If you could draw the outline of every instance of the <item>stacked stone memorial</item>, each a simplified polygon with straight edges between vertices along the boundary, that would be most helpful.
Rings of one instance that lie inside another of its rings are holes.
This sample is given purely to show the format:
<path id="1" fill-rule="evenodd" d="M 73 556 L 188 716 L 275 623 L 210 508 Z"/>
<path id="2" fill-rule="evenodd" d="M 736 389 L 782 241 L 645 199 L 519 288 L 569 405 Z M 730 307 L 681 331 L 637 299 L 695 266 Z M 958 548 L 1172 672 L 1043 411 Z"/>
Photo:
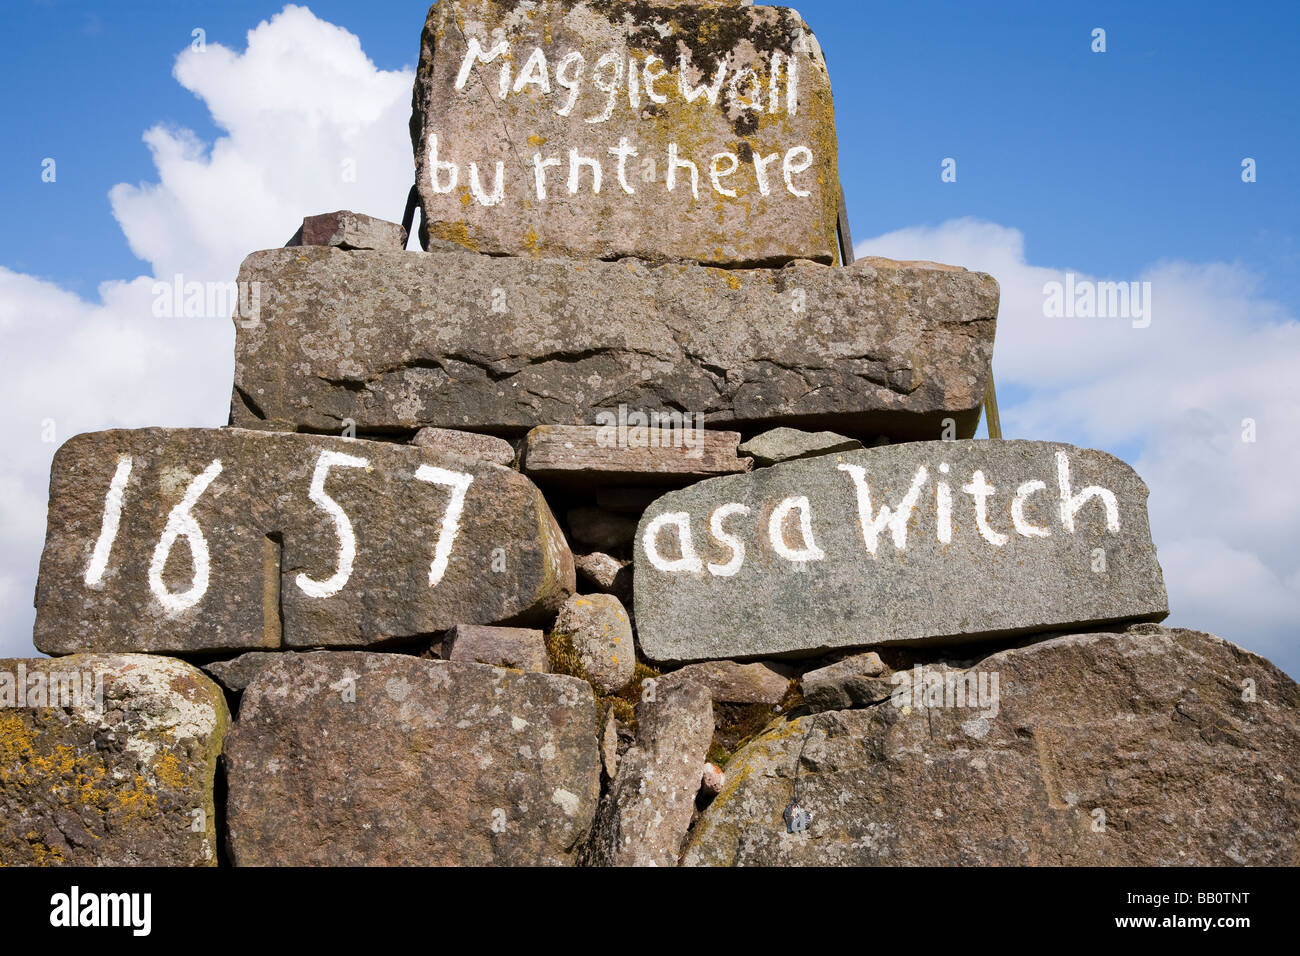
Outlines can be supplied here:
<path id="1" fill-rule="evenodd" d="M 250 254 L 238 278 L 253 294 L 238 315 L 230 428 L 107 431 L 73 438 L 56 453 L 37 594 L 36 647 L 56 657 L 0 664 L 0 863 L 439 864 L 1296 863 L 1300 829 L 1297 686 L 1268 662 L 1210 634 L 1161 628 L 1168 602 L 1147 522 L 1145 485 L 1129 466 L 1105 453 L 1046 441 L 974 440 L 992 357 L 999 288 L 992 277 L 943 264 L 853 258 L 843 211 L 829 75 L 816 38 L 795 11 L 718 0 L 439 0 L 425 23 L 411 119 L 422 250 L 407 251 L 407 227 L 348 212 L 309 217 L 287 247 Z"/>

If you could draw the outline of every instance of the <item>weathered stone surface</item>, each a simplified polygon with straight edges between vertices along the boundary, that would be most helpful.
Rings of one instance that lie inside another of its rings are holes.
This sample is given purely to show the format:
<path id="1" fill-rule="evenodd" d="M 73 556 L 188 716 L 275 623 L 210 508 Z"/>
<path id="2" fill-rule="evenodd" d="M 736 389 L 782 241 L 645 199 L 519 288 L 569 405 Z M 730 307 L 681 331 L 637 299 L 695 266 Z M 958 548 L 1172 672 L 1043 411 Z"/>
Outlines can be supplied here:
<path id="1" fill-rule="evenodd" d="M 789 688 L 791 676 L 781 665 L 760 662 L 745 664 L 727 660 L 720 660 L 689 665 L 663 675 L 657 682 L 659 688 L 683 681 L 693 681 L 708 689 L 714 701 L 722 703 L 758 703 L 775 704 L 780 702 Z"/>
<path id="2" fill-rule="evenodd" d="M 658 690 L 653 700 L 637 703 L 637 734 L 635 743 L 619 760 L 617 775 L 600 805 L 592 830 L 586 862 L 604 866 L 677 866 L 703 776 L 706 753 L 713 734 L 713 710 L 708 690 L 688 680 Z"/>
<path id="3" fill-rule="evenodd" d="M 541 260 L 441 253 L 348 251 L 308 247 L 255 252 L 244 261 L 239 279 L 260 284 L 259 322 L 237 321 L 233 425 L 264 419 L 290 422 L 301 430 L 336 433 L 348 418 L 363 432 L 404 432 L 431 425 L 519 436 L 538 424 L 595 425 L 602 409 L 617 420 L 619 405 L 648 414 L 688 410 L 711 430 L 745 425 L 829 428 L 851 437 L 940 438 L 950 418 L 959 438 L 974 435 L 987 377 L 998 304 L 997 284 L 987 275 L 941 266 L 866 258 L 844 268 L 800 262 L 779 270 L 718 270 L 689 265 Z"/>
<path id="4" fill-rule="evenodd" d="M 620 560 L 600 551 L 585 555 L 575 555 L 575 566 L 580 577 L 607 593 L 613 593 L 620 583 L 620 579 L 626 577 L 629 584 L 631 562 Z"/>
<path id="5" fill-rule="evenodd" d="M 1146 625 L 1128 633 L 1065 636 L 989 656 L 969 672 L 998 706 L 938 706 L 913 706 L 910 683 L 898 685 L 909 701 L 783 720 L 737 754 L 728 765 L 728 784 L 699 821 L 684 859 L 688 864 L 755 865 L 1296 865 L 1300 854 L 1300 688 L 1268 662 L 1212 635 Z M 813 816 L 807 833 L 788 833 L 783 821 L 801 748 L 798 803 Z"/>
<path id="6" fill-rule="evenodd" d="M 780 428 L 767 431 L 742 444 L 738 450 L 739 454 L 752 457 L 756 466 L 767 466 L 785 461 L 796 460 L 844 451 L 852 451 L 863 447 L 861 442 L 830 432 L 810 432 L 789 428 Z"/>
<path id="7" fill-rule="evenodd" d="M 448 629 L 459 623 L 528 623 L 545 621 L 575 587 L 571 554 L 539 490 L 524 477 L 505 468 L 441 455 L 408 445 L 231 429 L 141 429 L 79 434 L 59 448 L 53 462 L 47 537 L 37 585 L 35 644 L 52 655 L 81 650 L 199 652 L 322 646 L 361 646 Z"/>
<path id="8" fill-rule="evenodd" d="M 636 660 L 633 634 L 627 612 L 618 598 L 610 594 L 573 595 L 560 609 L 554 627 L 555 631 L 569 635 L 589 681 L 602 695 L 621 689 L 632 679 Z"/>
<path id="9" fill-rule="evenodd" d="M 533 672 L 545 673 L 549 670 L 544 635 L 540 630 L 469 625 L 457 625 L 444 641 L 444 656 L 451 661 L 467 661 Z"/>
<path id="10" fill-rule="evenodd" d="M 682 485 L 704 478 L 746 472 L 752 468 L 752 461 L 737 457 L 740 433 L 724 431 L 708 431 L 692 423 L 683 428 L 620 428 L 616 425 L 573 426 L 543 425 L 529 431 L 523 451 L 523 469 L 530 477 L 539 480 L 585 485 L 627 481 Z"/>
<path id="11" fill-rule="evenodd" d="M 508 441 L 493 436 L 442 428 L 421 428 L 412 439 L 412 444 L 451 455 L 478 460 L 507 467 L 513 466 L 515 459 L 515 449 Z"/>
<path id="12" fill-rule="evenodd" d="M 601 752 L 602 764 L 606 778 L 612 780 L 616 777 L 619 758 L 618 747 L 618 721 L 611 707 L 606 716 L 606 720 L 601 739 Z"/>
<path id="13" fill-rule="evenodd" d="M 192 666 L 174 659 L 144 655 L 77 654 L 57 659 L 0 659 L 0 865 L 155 866 L 201 866 L 217 864 L 218 840 L 213 782 L 230 717 L 220 688 Z"/>
<path id="14" fill-rule="evenodd" d="M 415 86 L 411 132 L 427 235 L 489 254 L 570 256 L 584 258 L 675 257 L 725 265 L 771 265 L 797 258 L 834 262 L 840 191 L 831 89 L 824 59 L 812 32 L 793 9 L 727 4 L 549 0 L 532 4 L 477 0 L 442 0 L 429 10 Z"/>
<path id="15" fill-rule="evenodd" d="M 566 519 L 573 540 L 584 546 L 608 551 L 622 548 L 632 543 L 637 527 L 636 519 L 628 516 L 589 507 L 572 508 L 567 514 Z"/>
<path id="16" fill-rule="evenodd" d="M 873 704 L 890 697 L 896 685 L 885 676 L 886 667 L 876 651 L 850 656 L 827 666 L 803 674 L 800 679 L 800 692 L 806 705 L 813 711 L 837 710 Z"/>
<path id="17" fill-rule="evenodd" d="M 287 247 L 310 246 L 331 246 L 346 250 L 359 249 L 377 249 L 399 251 L 405 249 L 408 237 L 400 224 L 349 211 L 339 211 L 305 218 L 301 227 L 286 245 Z"/>
<path id="18" fill-rule="evenodd" d="M 236 865 L 553 865 L 570 863 L 576 845 L 587 835 L 599 795 L 600 768 L 595 711 L 590 687 L 571 677 L 510 671 L 478 664 L 426 660 L 402 655 L 349 652 L 288 655 L 263 670 L 245 692 L 238 720 L 227 741 L 229 851 Z"/>
<path id="19" fill-rule="evenodd" d="M 637 621 L 641 650 L 651 660 L 668 661 L 808 654 L 834 648 L 893 643 L 938 643 L 1132 620 L 1160 620 L 1168 613 L 1167 597 L 1147 526 L 1146 486 L 1126 464 L 1104 453 L 1056 443 L 1020 441 L 912 442 L 781 464 L 743 476 L 713 479 L 661 497 L 641 518 L 634 557 Z M 1073 504 L 1063 508 L 1061 486 Z"/>
<path id="20" fill-rule="evenodd" d="M 283 651 L 251 651 L 226 660 L 214 661 L 203 665 L 201 669 L 226 690 L 233 693 L 242 693 L 261 669 L 285 653 L 295 653 Z"/>

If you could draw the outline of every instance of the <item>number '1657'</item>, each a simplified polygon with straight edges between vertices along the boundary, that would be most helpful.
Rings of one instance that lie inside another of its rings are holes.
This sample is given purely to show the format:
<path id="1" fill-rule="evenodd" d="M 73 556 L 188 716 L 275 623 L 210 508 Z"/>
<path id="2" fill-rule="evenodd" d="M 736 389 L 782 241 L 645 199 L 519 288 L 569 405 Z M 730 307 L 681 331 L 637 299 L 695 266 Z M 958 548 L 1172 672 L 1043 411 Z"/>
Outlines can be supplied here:
<path id="1" fill-rule="evenodd" d="M 170 614 L 179 614 L 200 602 L 209 587 L 210 555 L 206 539 L 193 514 L 195 505 L 224 468 L 219 458 L 190 481 L 180 502 L 169 513 L 164 530 L 153 552 L 148 573 L 148 584 L 153 595 Z M 308 498 L 332 519 L 339 546 L 334 574 L 324 580 L 318 580 L 299 572 L 294 584 L 312 598 L 331 598 L 345 587 L 352 574 L 357 549 L 353 525 L 342 507 L 323 488 L 331 468 L 369 468 L 370 460 L 327 449 L 320 454 L 312 476 Z M 459 521 L 473 476 L 425 464 L 416 469 L 415 479 L 448 488 L 451 492 L 439 528 L 429 572 L 429 587 L 437 586 L 445 573 L 459 529 Z M 133 465 L 132 456 L 120 457 L 105 498 L 101 529 L 84 574 L 86 586 L 101 588 L 118 530 L 124 503 L 124 496 Z M 192 579 L 186 591 L 172 591 L 162 578 L 172 549 L 179 537 L 185 539 L 192 556 Z"/>

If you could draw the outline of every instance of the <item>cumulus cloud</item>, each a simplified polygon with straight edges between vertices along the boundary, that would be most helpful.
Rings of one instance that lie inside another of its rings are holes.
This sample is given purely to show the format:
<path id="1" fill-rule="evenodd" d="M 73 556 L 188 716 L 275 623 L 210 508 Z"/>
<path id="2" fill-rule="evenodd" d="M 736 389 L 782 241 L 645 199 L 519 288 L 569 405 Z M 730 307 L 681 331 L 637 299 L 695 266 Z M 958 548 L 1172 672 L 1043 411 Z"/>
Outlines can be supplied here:
<path id="1" fill-rule="evenodd" d="M 228 283 L 249 251 L 283 245 L 305 215 L 345 208 L 391 219 L 399 217 L 415 171 L 407 131 L 413 72 L 379 70 L 364 54 L 356 36 L 291 5 L 249 32 L 243 53 L 209 43 L 203 53 L 189 48 L 177 56 L 173 76 L 204 103 L 223 135 L 206 144 L 188 130 L 154 127 L 143 134 L 156 166 L 156 182 L 114 187 L 111 207 L 132 250 L 150 264 L 150 274 L 101 285 L 97 301 L 87 301 L 48 282 L 0 268 L 0 395 L 12 429 L 0 463 L 0 655 L 30 655 L 34 583 L 43 541 L 50 460 L 57 445 L 78 432 L 120 427 L 221 425 L 226 422 L 233 369 L 234 328 L 228 316 L 155 318 L 155 280 Z"/>
<path id="2" fill-rule="evenodd" d="M 999 389 L 1023 397 L 1000 408 L 1005 436 L 1071 441 L 1126 456 L 1149 486 L 1152 529 L 1170 594 L 1171 624 L 1208 630 L 1266 655 L 1293 674 L 1300 672 L 1300 501 L 1291 489 L 1300 466 L 1295 423 L 1300 421 L 1300 398 L 1291 383 L 1300 364 L 1300 320 L 1260 295 L 1258 278 L 1240 264 L 1157 261 L 1133 276 L 1092 276 L 1080 271 L 1028 264 L 1022 234 L 1014 228 L 968 219 L 897 231 L 859 243 L 856 254 L 938 260 L 988 272 L 998 279 L 1002 292 L 994 366 Z M 1064 282 L 1068 271 L 1079 281 L 1150 282 L 1151 322 L 1143 329 L 1127 318 L 1052 318 L 1044 314 L 1045 285 Z"/>
<path id="3" fill-rule="evenodd" d="M 134 253 L 151 263 L 155 275 L 169 277 L 178 272 L 201 273 L 203 281 L 229 280 L 248 251 L 284 244 L 304 215 L 344 208 L 398 220 L 415 173 L 407 126 L 413 77 L 411 71 L 380 71 L 363 53 L 357 36 L 317 18 L 307 8 L 291 6 L 249 32 L 243 54 L 209 43 L 202 52 L 188 48 L 178 56 L 173 73 L 178 82 L 201 99 L 225 134 L 209 147 L 188 131 L 154 126 L 143 135 L 156 167 L 158 182 L 141 186 L 117 185 L 110 193 L 113 210 Z"/>

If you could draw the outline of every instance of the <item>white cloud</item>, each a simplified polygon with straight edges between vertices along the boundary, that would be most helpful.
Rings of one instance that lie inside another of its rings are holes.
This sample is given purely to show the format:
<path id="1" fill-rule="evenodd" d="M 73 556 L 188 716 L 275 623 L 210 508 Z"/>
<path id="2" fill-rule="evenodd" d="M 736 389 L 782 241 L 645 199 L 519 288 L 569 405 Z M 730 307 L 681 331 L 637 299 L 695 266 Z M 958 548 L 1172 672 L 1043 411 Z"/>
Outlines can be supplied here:
<path id="1" fill-rule="evenodd" d="M 155 275 L 168 278 L 180 271 L 204 281 L 229 281 L 246 253 L 285 243 L 305 215 L 347 208 L 392 220 L 400 219 L 415 172 L 408 130 L 413 72 L 377 70 L 352 33 L 316 18 L 307 8 L 290 6 L 249 32 L 246 52 L 239 54 L 212 43 L 202 52 L 188 48 L 177 57 L 174 77 L 204 102 L 217 125 L 228 132 L 208 148 L 188 131 L 153 127 L 143 136 L 153 155 L 159 181 L 155 184 L 115 187 L 110 194 L 113 210 L 134 252 L 152 264 Z"/>
<path id="2" fill-rule="evenodd" d="M 158 183 L 112 189 L 112 208 L 133 251 L 151 264 L 153 276 L 169 281 L 179 272 L 189 281 L 228 283 L 250 251 L 284 244 L 305 215 L 347 208 L 390 219 L 399 218 L 415 171 L 407 130 L 413 72 L 381 72 L 365 57 L 355 36 L 292 5 L 248 33 L 248 49 L 241 54 L 210 43 L 202 54 L 189 48 L 177 57 L 175 78 L 204 102 L 224 134 L 213 144 L 202 143 L 188 130 L 149 129 L 144 136 L 156 163 Z M 79 432 L 115 427 L 222 425 L 227 419 L 233 368 L 234 329 L 229 317 L 154 319 L 151 275 L 102 285 L 98 302 L 88 302 L 50 283 L 0 267 L 0 399 L 6 411 L 7 445 L 0 467 L 0 655 L 31 655 L 32 597 L 43 540 L 49 466 L 56 444 Z M 52 422 L 56 443 L 41 441 Z M 355 182 L 345 177 L 345 161 L 355 170 Z"/>
<path id="3" fill-rule="evenodd" d="M 1300 673 L 1300 499 L 1292 492 L 1300 464 L 1300 395 L 1292 384 L 1300 364 L 1300 323 L 1277 304 L 1259 296 L 1257 279 L 1243 266 L 1225 263 L 1156 262 L 1135 276 L 1094 277 L 1073 269 L 1078 280 L 1150 281 L 1152 308 L 1150 327 L 1138 328 L 1123 318 L 1045 318 L 1043 285 L 1064 279 L 1066 270 L 1030 265 L 1020 231 L 988 222 L 958 219 L 937 226 L 904 229 L 859 243 L 855 254 L 942 261 L 986 271 L 999 280 L 1002 294 L 994 362 L 1000 392 L 1029 396 L 1000 408 L 1005 436 L 1068 441 L 1109 450 L 1140 449 L 1129 461 L 1149 485 L 1151 523 L 1170 596 L 1171 624 L 1208 630 L 1267 656 L 1292 673 Z M 1255 420 L 1256 442 L 1242 442 L 1244 419 Z"/>

